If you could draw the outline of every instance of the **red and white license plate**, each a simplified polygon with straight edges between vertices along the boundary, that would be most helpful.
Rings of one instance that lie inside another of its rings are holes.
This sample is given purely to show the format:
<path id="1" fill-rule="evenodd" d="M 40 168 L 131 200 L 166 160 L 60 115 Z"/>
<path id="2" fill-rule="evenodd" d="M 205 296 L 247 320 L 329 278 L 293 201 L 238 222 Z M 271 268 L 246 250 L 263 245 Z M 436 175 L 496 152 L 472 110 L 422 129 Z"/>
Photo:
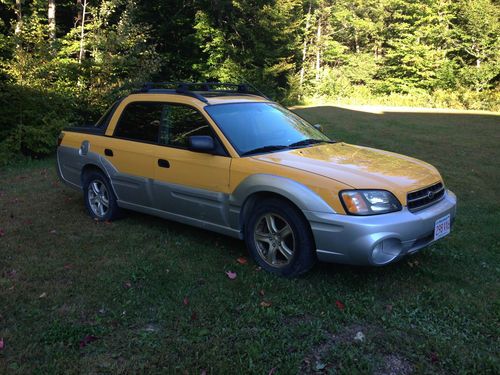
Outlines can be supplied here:
<path id="1" fill-rule="evenodd" d="M 434 240 L 440 239 L 441 238 L 449 234 L 450 232 L 450 214 L 449 214 L 445 216 L 437 220 L 436 219 L 435 225 L 434 236 Z"/>

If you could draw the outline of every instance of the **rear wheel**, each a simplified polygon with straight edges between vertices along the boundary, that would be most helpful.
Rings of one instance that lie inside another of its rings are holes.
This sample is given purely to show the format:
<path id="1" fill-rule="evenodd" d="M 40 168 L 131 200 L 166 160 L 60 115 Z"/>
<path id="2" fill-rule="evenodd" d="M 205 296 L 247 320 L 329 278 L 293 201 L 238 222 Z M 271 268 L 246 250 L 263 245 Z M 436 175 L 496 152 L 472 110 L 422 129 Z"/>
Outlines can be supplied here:
<path id="1" fill-rule="evenodd" d="M 275 198 L 271 198 L 258 203 L 255 209 L 251 212 L 245 225 L 245 242 L 251 254 L 257 263 L 266 270 L 281 276 L 292 277 L 302 274 L 312 268 L 316 260 L 314 243 L 308 222 L 296 208 L 286 201 Z"/>
<path id="2" fill-rule="evenodd" d="M 84 174 L 83 185 L 84 200 L 88 212 L 91 217 L 100 221 L 105 221 L 117 219 L 121 215 L 121 211 L 117 204 L 117 200 L 107 177 L 99 171 L 92 171 Z"/>

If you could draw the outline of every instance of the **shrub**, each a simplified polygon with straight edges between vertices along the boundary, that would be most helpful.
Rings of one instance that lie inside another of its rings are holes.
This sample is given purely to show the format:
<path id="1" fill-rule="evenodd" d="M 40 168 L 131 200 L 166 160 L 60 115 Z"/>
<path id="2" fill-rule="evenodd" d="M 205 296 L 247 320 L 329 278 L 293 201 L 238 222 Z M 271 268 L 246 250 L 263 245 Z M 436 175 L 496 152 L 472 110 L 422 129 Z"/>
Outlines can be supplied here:
<path id="1" fill-rule="evenodd" d="M 21 154 L 36 158 L 50 154 L 55 150 L 56 138 L 61 129 L 76 120 L 73 115 L 76 106 L 71 97 L 67 97 L 49 90 L 28 88 L 18 85 L 4 84 L 0 91 L 0 106 L 3 110 L 0 114 L 0 163 L 5 164 L 13 154 Z"/>

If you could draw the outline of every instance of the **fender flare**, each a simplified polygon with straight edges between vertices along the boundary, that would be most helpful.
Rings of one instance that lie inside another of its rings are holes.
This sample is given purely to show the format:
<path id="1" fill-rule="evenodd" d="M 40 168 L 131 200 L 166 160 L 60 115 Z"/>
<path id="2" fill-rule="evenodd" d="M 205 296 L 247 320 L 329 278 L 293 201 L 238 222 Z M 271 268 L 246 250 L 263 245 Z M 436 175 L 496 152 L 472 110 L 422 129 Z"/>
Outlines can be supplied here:
<path id="1" fill-rule="evenodd" d="M 230 200 L 230 205 L 242 208 L 248 197 L 256 193 L 272 193 L 280 195 L 286 198 L 297 206 L 301 211 L 312 211 L 326 213 L 336 213 L 334 209 L 329 205 L 315 192 L 306 186 L 289 178 L 268 174 L 255 174 L 248 177 L 241 182 L 231 195 Z"/>

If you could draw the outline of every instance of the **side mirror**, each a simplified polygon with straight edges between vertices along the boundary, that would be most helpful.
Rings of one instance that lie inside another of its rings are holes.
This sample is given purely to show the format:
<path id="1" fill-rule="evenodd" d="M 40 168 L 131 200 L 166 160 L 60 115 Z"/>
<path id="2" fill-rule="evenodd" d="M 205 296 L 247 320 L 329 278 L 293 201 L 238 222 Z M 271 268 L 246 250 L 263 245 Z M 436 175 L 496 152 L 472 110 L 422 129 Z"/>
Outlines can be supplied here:
<path id="1" fill-rule="evenodd" d="M 321 124 L 316 124 L 312 125 L 315 126 L 313 127 L 320 131 L 323 132 L 323 128 Z"/>
<path id="2" fill-rule="evenodd" d="M 210 136 L 190 136 L 189 139 L 189 150 L 197 152 L 210 153 L 214 151 L 215 147 L 213 138 Z"/>

